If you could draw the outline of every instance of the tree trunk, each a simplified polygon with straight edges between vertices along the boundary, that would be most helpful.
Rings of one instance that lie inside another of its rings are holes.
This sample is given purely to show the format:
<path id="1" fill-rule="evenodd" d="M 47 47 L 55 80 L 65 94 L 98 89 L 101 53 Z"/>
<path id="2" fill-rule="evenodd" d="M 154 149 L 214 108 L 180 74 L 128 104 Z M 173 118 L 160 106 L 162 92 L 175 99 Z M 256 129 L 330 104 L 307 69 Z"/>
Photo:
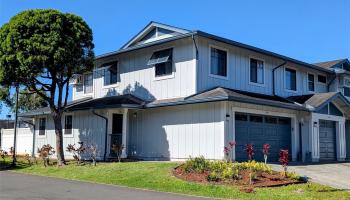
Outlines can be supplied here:
<path id="1" fill-rule="evenodd" d="M 62 123 L 61 120 L 62 116 L 63 115 L 59 113 L 55 113 L 53 116 L 54 124 L 55 128 L 56 140 L 56 150 L 58 166 L 61 166 L 66 164 L 64 156 L 63 141 Z"/>

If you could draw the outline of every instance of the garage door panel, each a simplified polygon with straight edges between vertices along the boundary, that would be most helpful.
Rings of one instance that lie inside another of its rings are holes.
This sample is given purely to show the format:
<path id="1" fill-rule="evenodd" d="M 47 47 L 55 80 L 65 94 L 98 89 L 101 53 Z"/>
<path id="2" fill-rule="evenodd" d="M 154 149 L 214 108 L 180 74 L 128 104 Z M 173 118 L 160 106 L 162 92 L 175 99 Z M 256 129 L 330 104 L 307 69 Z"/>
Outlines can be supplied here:
<path id="1" fill-rule="evenodd" d="M 320 157 L 320 160 L 335 160 L 336 158 L 336 137 L 335 126 L 335 122 L 326 120 L 320 120 L 319 122 L 320 126 L 319 135 Z"/>
<path id="2" fill-rule="evenodd" d="M 236 160 L 240 161 L 243 160 L 247 160 L 247 156 L 245 150 L 244 152 L 245 145 L 249 143 L 254 145 L 255 151 L 254 159 L 258 161 L 263 161 L 262 146 L 266 143 L 270 144 L 271 146 L 269 158 L 269 161 L 278 161 L 279 153 L 280 149 L 290 149 L 291 138 L 290 133 L 291 135 L 290 119 L 281 118 L 281 123 L 278 123 L 280 118 L 278 117 L 265 116 L 261 115 L 260 116 L 254 115 L 253 120 L 264 119 L 260 122 L 252 122 L 248 120 L 244 121 L 237 120 L 235 121 L 236 129 Z M 242 119 L 252 119 L 250 117 Z M 241 115 L 250 115 L 248 114 L 238 114 Z M 237 118 L 235 119 L 241 119 L 241 117 Z"/>

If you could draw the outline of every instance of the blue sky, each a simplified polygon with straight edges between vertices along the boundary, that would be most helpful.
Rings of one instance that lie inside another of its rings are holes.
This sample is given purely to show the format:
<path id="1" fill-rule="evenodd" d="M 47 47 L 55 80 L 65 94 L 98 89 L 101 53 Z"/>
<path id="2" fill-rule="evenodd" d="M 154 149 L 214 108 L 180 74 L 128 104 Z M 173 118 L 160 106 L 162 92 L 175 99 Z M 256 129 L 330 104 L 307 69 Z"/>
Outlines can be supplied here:
<path id="1" fill-rule="evenodd" d="M 93 31 L 96 55 L 116 50 L 126 42 L 152 20 L 192 30 L 200 30 L 275 52 L 311 63 L 321 61 L 350 57 L 350 0 L 322 0 L 295 0 L 291 1 L 269 0 L 229 0 L 225 1 L 201 0 L 196 1 L 182 0 L 173 1 L 155 0 L 151 1 L 131 0 L 124 1 L 102 0 L 25 0 L 0 0 L 0 26 L 9 21 L 11 17 L 24 10 L 36 8 L 50 8 L 79 15 L 85 19 Z M 0 118 L 4 118 L 8 111 L 3 109 Z"/>

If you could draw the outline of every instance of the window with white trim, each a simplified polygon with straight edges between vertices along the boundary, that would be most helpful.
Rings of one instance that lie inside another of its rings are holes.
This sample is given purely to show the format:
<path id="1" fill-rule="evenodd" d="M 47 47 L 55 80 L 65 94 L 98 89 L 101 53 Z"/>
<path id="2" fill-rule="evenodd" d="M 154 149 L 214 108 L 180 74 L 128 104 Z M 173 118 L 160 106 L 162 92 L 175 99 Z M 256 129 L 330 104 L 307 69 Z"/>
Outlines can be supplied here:
<path id="1" fill-rule="evenodd" d="M 344 78 L 344 83 L 343 92 L 344 96 L 349 97 L 350 97 L 350 79 L 348 78 Z"/>
<path id="2" fill-rule="evenodd" d="M 119 79 L 118 70 L 119 70 L 118 66 L 118 62 L 116 61 L 111 63 L 110 63 L 104 66 L 108 66 L 104 71 L 104 86 L 112 85 L 118 83 Z"/>
<path id="3" fill-rule="evenodd" d="M 296 91 L 297 86 L 296 79 L 296 70 L 288 68 L 286 68 L 285 71 L 285 87 L 287 90 Z"/>
<path id="4" fill-rule="evenodd" d="M 263 61 L 252 58 L 250 58 L 250 82 L 260 84 L 264 84 L 264 63 Z"/>
<path id="5" fill-rule="evenodd" d="M 217 76 L 227 77 L 227 51 L 222 50 L 211 47 L 210 50 L 210 74 Z"/>
<path id="6" fill-rule="evenodd" d="M 315 90 L 315 79 L 313 74 L 308 74 L 308 91 L 310 91 L 314 92 Z"/>
<path id="7" fill-rule="evenodd" d="M 171 47 L 170 49 L 166 49 L 159 51 L 154 52 L 149 60 L 147 65 L 153 65 L 155 70 L 155 77 L 159 77 L 171 75 L 173 74 L 173 63 L 172 59 L 173 55 L 173 50 Z"/>
<path id="8" fill-rule="evenodd" d="M 46 131 L 46 118 L 39 118 L 39 136 L 44 136 Z"/>
<path id="9" fill-rule="evenodd" d="M 89 74 L 84 74 L 84 94 L 88 94 L 93 92 L 93 73 L 87 73 Z"/>
<path id="10" fill-rule="evenodd" d="M 73 128 L 72 123 L 72 119 L 73 119 L 72 115 L 66 115 L 65 118 L 65 129 L 64 134 L 67 135 L 71 135 L 72 133 L 72 126 Z"/>

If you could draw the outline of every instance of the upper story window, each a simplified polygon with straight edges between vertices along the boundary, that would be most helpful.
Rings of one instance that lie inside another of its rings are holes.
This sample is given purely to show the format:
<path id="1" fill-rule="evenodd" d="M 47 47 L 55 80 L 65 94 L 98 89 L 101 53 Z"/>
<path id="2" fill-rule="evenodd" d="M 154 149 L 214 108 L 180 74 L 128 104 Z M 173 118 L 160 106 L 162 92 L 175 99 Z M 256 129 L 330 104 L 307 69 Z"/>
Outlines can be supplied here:
<path id="1" fill-rule="evenodd" d="M 118 83 L 118 62 L 114 62 L 109 64 L 110 66 L 105 70 L 104 75 L 104 86 L 112 85 Z"/>
<path id="2" fill-rule="evenodd" d="M 210 50 L 210 74 L 212 75 L 224 77 L 227 77 L 227 51 L 211 47 Z"/>
<path id="3" fill-rule="evenodd" d="M 326 76 L 322 75 L 318 75 L 318 82 L 321 83 L 326 84 L 327 80 Z"/>
<path id="4" fill-rule="evenodd" d="M 296 70 L 288 68 L 286 68 L 285 71 L 285 87 L 287 90 L 296 91 L 297 86 L 296 79 Z"/>
<path id="5" fill-rule="evenodd" d="M 89 74 L 84 74 L 84 94 L 88 94 L 93 92 L 93 73 L 87 73 Z"/>
<path id="6" fill-rule="evenodd" d="M 264 84 L 264 63 L 263 61 L 252 58 L 250 60 L 250 81 L 251 83 Z"/>
<path id="7" fill-rule="evenodd" d="M 155 77 L 159 77 L 171 75 L 173 74 L 173 66 L 172 57 L 173 49 L 171 48 L 172 49 L 167 49 L 159 51 L 154 52 L 149 60 L 147 65 L 154 65 L 155 73 Z"/>
<path id="8" fill-rule="evenodd" d="M 314 90 L 315 92 L 315 82 L 314 75 L 312 74 L 308 74 L 308 90 L 313 92 Z"/>
<path id="9" fill-rule="evenodd" d="M 46 118 L 40 118 L 39 121 L 39 136 L 44 136 L 45 135 L 46 127 Z"/>
<path id="10" fill-rule="evenodd" d="M 64 134 L 67 135 L 71 135 L 72 133 L 72 126 L 73 128 L 72 123 L 72 115 L 66 115 L 65 118 L 65 129 Z"/>
<path id="11" fill-rule="evenodd" d="M 349 97 L 350 97 L 350 79 L 348 78 L 344 78 L 344 83 L 343 92 L 344 96 Z"/>

